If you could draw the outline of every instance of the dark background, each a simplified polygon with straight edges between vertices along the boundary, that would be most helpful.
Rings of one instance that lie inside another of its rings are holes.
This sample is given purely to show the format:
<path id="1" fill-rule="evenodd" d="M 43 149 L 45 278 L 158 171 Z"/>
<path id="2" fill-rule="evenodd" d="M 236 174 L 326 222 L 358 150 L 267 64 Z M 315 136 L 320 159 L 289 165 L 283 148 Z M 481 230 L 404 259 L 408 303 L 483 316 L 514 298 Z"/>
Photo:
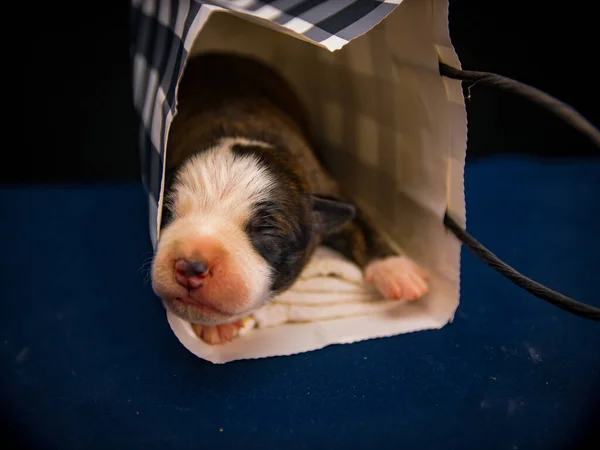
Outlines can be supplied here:
<path id="1" fill-rule="evenodd" d="M 9 162 L 6 158 L 0 168 L 0 181 L 12 183 L 50 182 L 54 183 L 128 181 L 139 181 L 136 119 L 131 102 L 132 97 L 129 52 L 129 1 L 111 1 L 94 8 L 86 2 L 40 2 L 36 4 L 21 3 L 18 13 L 6 17 L 24 17 L 29 24 L 23 37 L 10 31 L 5 39 L 10 54 L 12 83 L 8 83 L 5 101 L 16 120 L 15 128 L 4 130 L 9 135 L 16 134 L 15 144 L 4 148 L 4 154 L 16 158 Z M 535 86 L 569 103 L 595 124 L 599 123 L 597 73 L 592 69 L 599 40 L 591 1 L 587 7 L 561 4 L 559 9 L 546 1 L 510 1 L 450 0 L 450 25 L 452 39 L 465 69 L 497 72 Z M 587 140 L 541 109 L 511 95 L 475 87 L 468 105 L 469 129 L 468 161 L 500 153 L 524 153 L 547 157 L 587 156 L 597 151 Z"/>

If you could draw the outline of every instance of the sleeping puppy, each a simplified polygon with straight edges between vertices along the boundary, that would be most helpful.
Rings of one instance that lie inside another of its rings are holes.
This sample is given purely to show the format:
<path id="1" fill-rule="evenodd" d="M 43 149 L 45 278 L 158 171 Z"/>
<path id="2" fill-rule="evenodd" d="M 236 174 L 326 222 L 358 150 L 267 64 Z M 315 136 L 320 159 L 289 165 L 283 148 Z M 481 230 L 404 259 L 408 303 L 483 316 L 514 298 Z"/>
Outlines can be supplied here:
<path id="1" fill-rule="evenodd" d="M 192 58 L 188 63 L 178 90 L 178 111 L 170 128 L 166 157 L 165 198 L 160 236 L 152 268 L 152 287 L 169 311 L 192 324 L 196 334 L 207 343 L 215 344 L 230 341 L 237 335 L 242 319 L 293 284 L 318 245 L 327 245 L 340 252 L 363 268 L 366 282 L 371 283 L 387 298 L 417 300 L 428 291 L 426 274 L 409 259 L 393 252 L 362 213 L 345 200 L 338 186 L 321 165 L 311 148 L 306 117 L 301 104 L 285 81 L 270 68 L 250 58 L 229 54 L 206 54 Z"/>

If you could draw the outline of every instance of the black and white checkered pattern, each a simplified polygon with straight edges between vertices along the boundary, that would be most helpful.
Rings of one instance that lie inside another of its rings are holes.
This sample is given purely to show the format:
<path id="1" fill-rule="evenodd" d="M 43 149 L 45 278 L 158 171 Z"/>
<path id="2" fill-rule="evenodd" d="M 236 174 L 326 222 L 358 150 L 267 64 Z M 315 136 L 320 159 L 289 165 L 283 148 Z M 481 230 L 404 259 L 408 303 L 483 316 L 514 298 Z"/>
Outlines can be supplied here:
<path id="1" fill-rule="evenodd" d="M 403 0 L 332 0 L 326 1 L 304 0 L 275 0 L 271 1 L 231 0 L 204 2 L 189 0 L 132 0 L 131 29 L 131 52 L 133 60 L 133 75 L 134 105 L 140 119 L 139 141 L 141 156 L 142 181 L 149 194 L 151 238 L 154 246 L 157 240 L 158 206 L 160 201 L 164 154 L 168 129 L 175 111 L 176 88 L 183 66 L 195 37 L 202 28 L 212 12 L 216 10 L 231 10 L 275 23 L 331 51 L 339 49 L 353 39 L 368 31 L 388 15 Z"/>

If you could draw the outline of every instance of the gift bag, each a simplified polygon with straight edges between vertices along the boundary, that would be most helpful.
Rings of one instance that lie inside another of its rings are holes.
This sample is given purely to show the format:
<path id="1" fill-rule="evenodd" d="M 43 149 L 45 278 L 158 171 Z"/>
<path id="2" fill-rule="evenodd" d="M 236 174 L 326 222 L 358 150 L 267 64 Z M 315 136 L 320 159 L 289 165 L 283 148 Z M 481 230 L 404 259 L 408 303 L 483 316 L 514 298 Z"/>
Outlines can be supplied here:
<path id="1" fill-rule="evenodd" d="M 322 316 L 318 321 L 303 316 L 305 310 L 280 305 L 293 301 L 294 288 L 278 304 L 282 310 L 297 320 L 268 320 L 258 312 L 245 335 L 225 345 L 209 346 L 198 339 L 187 324 L 167 312 L 167 318 L 177 338 L 195 355 L 215 363 L 299 353 L 335 345 L 423 330 L 439 329 L 451 321 L 459 303 L 460 269 L 460 243 L 444 228 L 444 216 L 449 211 L 461 227 L 465 221 L 463 177 L 466 148 L 466 113 L 460 81 L 440 76 L 439 61 L 458 68 L 459 62 L 448 35 L 448 0 L 342 1 L 215 1 L 133 0 L 132 39 L 134 103 L 140 119 L 139 139 L 143 182 L 148 194 L 150 234 L 154 247 L 158 241 L 164 190 L 165 152 L 169 127 L 177 111 L 177 87 L 185 72 L 186 61 L 198 54 L 215 51 L 249 55 L 275 68 L 293 87 L 309 113 L 313 143 L 322 150 L 324 163 L 352 200 L 366 212 L 395 246 L 410 256 L 430 273 L 430 292 L 420 302 L 396 304 L 364 312 L 360 306 L 354 314 Z M 321 286 L 310 297 L 361 293 L 360 279 L 348 274 L 347 285 L 317 277 Z M 321 264 L 345 264 L 335 255 L 320 253 Z M 305 276 L 299 283 L 312 283 Z"/>

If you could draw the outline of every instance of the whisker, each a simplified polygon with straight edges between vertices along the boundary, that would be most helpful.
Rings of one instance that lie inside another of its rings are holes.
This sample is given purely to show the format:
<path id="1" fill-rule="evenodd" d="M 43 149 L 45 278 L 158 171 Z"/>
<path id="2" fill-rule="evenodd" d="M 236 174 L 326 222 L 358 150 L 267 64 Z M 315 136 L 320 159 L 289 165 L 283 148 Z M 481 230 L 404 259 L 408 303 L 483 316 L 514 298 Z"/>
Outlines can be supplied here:
<path id="1" fill-rule="evenodd" d="M 139 269 L 138 268 L 139 272 L 145 275 L 145 282 L 148 282 L 150 278 L 151 270 L 152 265 L 154 256 L 153 253 L 147 253 L 144 257 L 141 265 Z"/>

